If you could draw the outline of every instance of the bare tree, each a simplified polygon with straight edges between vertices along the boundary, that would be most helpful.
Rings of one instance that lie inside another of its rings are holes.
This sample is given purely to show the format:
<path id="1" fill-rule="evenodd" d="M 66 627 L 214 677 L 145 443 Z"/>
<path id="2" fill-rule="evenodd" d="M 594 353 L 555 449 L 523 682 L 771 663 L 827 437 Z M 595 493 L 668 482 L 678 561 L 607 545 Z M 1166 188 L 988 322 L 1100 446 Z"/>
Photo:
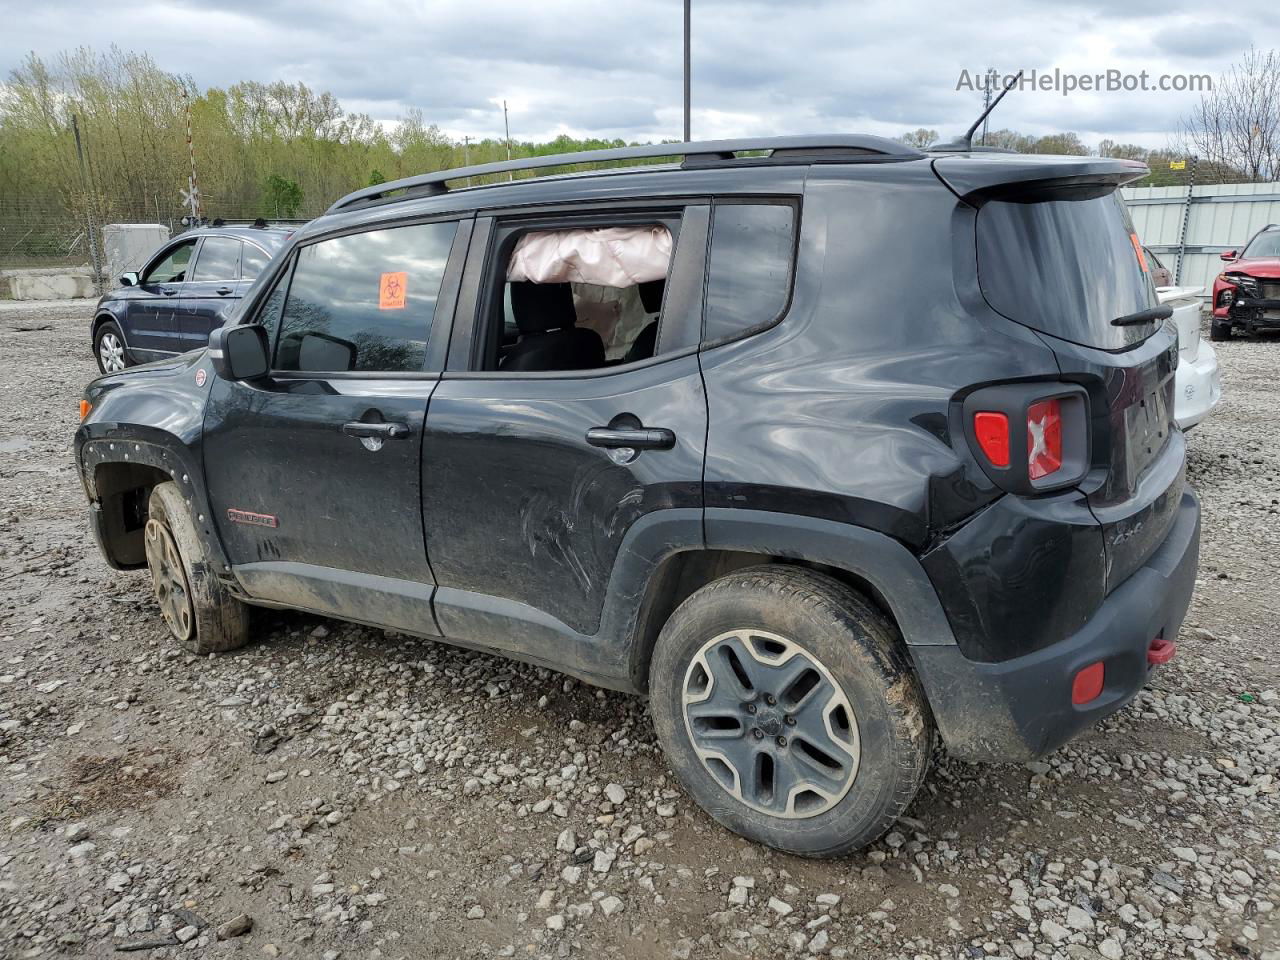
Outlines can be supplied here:
<path id="1" fill-rule="evenodd" d="M 1196 154 L 1201 160 L 1220 168 L 1232 168 L 1249 181 L 1280 181 L 1280 51 L 1274 49 L 1264 53 L 1251 47 L 1241 60 L 1219 79 L 1212 92 L 1205 94 L 1183 125 L 1183 138 L 1187 151 Z"/>
<path id="2" fill-rule="evenodd" d="M 938 141 L 939 135 L 936 130 L 925 128 L 919 128 L 905 133 L 898 139 L 904 144 L 921 149 L 926 148 Z"/>

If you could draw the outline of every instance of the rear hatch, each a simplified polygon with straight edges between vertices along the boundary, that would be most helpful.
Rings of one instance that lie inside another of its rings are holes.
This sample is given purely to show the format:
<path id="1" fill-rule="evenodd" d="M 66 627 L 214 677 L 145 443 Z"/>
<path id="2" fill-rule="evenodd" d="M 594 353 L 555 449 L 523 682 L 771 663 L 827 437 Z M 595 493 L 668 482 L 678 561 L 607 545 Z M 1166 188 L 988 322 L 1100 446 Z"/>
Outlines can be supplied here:
<path id="1" fill-rule="evenodd" d="M 1004 317 L 1034 329 L 1055 353 L 1063 380 L 1082 384 L 1090 394 L 1091 468 L 1079 485 L 1105 532 L 1108 592 L 1134 572 L 1163 541 L 1175 517 L 1184 484 L 1184 443 L 1172 419 L 1178 336 L 1174 324 L 1162 321 L 1117 325 L 1113 321 L 1159 305 L 1150 270 L 1117 188 L 1146 174 L 1146 167 L 1129 161 L 1065 157 L 959 155 L 935 160 L 935 172 L 958 196 L 977 208 L 976 237 L 979 284 L 989 305 Z"/>

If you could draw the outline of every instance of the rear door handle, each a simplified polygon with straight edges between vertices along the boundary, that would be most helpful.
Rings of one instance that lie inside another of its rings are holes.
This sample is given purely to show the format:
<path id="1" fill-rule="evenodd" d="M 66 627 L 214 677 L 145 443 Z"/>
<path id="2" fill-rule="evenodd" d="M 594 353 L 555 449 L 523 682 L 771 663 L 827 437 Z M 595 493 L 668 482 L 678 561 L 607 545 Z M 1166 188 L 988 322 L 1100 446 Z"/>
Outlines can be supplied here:
<path id="1" fill-rule="evenodd" d="M 215 291 L 218 295 L 223 296 L 229 295 L 233 292 L 232 288 L 228 286 L 223 286 L 216 289 Z"/>
<path id="2" fill-rule="evenodd" d="M 175 296 L 178 292 L 177 288 L 166 287 L 162 287 L 161 291 L 164 296 Z"/>
<path id="3" fill-rule="evenodd" d="M 658 449 L 671 449 L 675 444 L 676 436 L 671 430 L 664 428 L 627 428 L 593 427 L 586 432 L 586 440 L 591 445 L 604 448 L 629 448 L 637 450 Z"/>
<path id="4" fill-rule="evenodd" d="M 407 438 L 410 434 L 409 426 L 402 423 L 368 423 L 356 421 L 344 424 L 341 431 L 348 436 L 360 438 L 399 439 Z"/>

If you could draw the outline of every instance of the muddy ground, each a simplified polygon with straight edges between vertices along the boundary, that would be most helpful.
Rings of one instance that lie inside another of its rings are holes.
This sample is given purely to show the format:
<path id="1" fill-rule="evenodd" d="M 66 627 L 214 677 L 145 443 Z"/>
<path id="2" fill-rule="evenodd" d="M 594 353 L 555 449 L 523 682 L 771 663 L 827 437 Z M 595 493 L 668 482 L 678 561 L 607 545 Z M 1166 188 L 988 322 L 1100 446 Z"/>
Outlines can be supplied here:
<path id="1" fill-rule="evenodd" d="M 1205 506 L 1201 575 L 1175 660 L 1127 710 L 1036 765 L 973 766 L 938 755 L 928 785 L 896 830 L 858 857 L 818 863 L 776 854 L 727 834 L 692 805 L 666 770 L 642 702 L 499 659 L 310 616 L 264 612 L 247 650 L 195 660 L 171 644 L 153 605 L 145 572 L 112 572 L 91 543 L 71 451 L 80 388 L 94 375 L 83 302 L 50 305 L 0 308 L 0 957 L 206 956 L 372 957 L 1072 957 L 1280 957 L 1280 591 L 1275 582 L 1280 543 L 1280 341 L 1235 341 L 1219 346 L 1227 393 L 1219 412 L 1189 436 L 1190 474 Z"/>

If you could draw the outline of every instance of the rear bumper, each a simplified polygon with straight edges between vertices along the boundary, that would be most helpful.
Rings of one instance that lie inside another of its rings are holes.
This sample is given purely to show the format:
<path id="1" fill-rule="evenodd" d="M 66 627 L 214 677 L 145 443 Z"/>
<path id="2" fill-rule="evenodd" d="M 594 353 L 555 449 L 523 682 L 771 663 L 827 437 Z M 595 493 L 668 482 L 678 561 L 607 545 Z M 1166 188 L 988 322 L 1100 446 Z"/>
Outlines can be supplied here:
<path id="1" fill-rule="evenodd" d="M 1175 377 L 1175 404 L 1174 417 L 1179 427 L 1185 431 L 1200 423 L 1220 401 L 1222 393 L 1222 383 L 1216 354 L 1209 341 L 1201 339 L 1194 357 L 1190 359 L 1180 358 Z"/>
<path id="2" fill-rule="evenodd" d="M 1149 679 L 1148 648 L 1157 634 L 1174 641 L 1191 599 L 1198 565 L 1200 510 L 1196 496 L 1187 488 L 1165 541 L 1140 568 L 1111 593 L 1084 627 L 1068 638 L 1034 653 L 993 664 L 967 660 L 956 646 L 912 646 L 910 651 L 949 753 L 966 760 L 1024 761 L 1048 753 L 1132 700 Z M 1099 696 L 1085 705 L 1072 704 L 1072 680 L 1080 669 L 1098 661 L 1104 662 L 1104 686 Z"/>

